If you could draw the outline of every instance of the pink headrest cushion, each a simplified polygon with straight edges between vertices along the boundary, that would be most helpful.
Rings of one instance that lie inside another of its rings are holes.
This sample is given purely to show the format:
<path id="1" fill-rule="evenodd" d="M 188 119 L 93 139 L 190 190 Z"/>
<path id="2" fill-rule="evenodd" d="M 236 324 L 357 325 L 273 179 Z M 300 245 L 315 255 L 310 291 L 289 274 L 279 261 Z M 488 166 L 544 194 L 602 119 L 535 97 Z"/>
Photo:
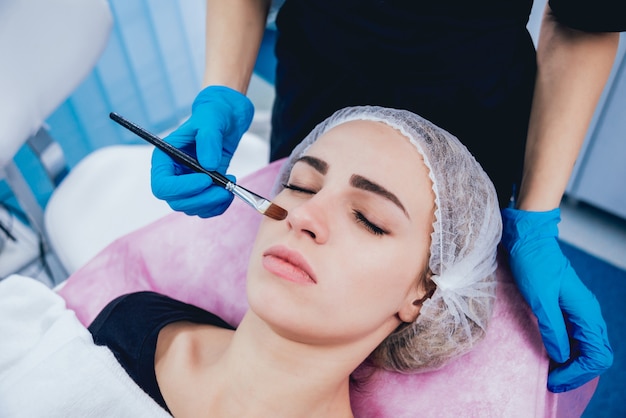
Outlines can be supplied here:
<path id="1" fill-rule="evenodd" d="M 504 256 L 500 255 L 498 273 L 499 282 L 493 319 L 486 337 L 472 352 L 453 361 L 442 369 L 434 372 L 408 375 L 379 371 L 368 384 L 352 392 L 353 408 L 356 417 L 486 417 L 580 416 L 598 384 L 595 380 L 577 390 L 558 395 L 546 391 L 548 361 L 534 317 L 519 293 L 508 270 Z M 261 216 L 236 198 L 225 214 L 217 218 L 205 219 L 174 213 L 115 241 L 86 265 L 71 276 L 59 292 L 84 324 L 88 325 L 105 305 L 118 295 L 139 290 L 153 290 L 201 307 L 216 314 L 236 327 L 247 308 L 245 288 L 246 266 Z M 282 161 L 278 161 L 243 179 L 240 184 L 267 197 Z"/>

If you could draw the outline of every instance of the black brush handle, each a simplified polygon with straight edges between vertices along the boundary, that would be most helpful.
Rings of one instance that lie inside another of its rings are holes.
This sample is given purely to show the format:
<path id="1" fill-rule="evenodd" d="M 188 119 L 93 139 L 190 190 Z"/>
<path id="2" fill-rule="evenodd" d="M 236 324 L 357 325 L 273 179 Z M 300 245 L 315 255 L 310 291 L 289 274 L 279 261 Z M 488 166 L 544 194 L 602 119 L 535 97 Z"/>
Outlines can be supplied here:
<path id="1" fill-rule="evenodd" d="M 161 150 L 178 162 L 198 172 L 209 175 L 216 183 L 225 188 L 228 183 L 232 183 L 229 179 L 218 172 L 208 170 L 201 166 L 197 160 L 185 152 L 164 141 L 157 136 L 152 134 L 134 123 L 129 121 L 115 112 L 111 112 L 109 116 L 111 119 Z"/>

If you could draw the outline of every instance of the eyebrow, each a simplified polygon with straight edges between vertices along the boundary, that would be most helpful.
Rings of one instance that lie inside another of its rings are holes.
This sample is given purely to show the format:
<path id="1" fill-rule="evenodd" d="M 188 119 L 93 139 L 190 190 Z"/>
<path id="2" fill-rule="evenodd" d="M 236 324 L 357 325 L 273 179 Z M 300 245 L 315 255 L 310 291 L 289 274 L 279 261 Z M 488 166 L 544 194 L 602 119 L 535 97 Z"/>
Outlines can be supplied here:
<path id="1" fill-rule="evenodd" d="M 318 158 L 306 155 L 304 155 L 297 159 L 295 163 L 299 162 L 303 162 L 307 164 L 323 175 L 327 174 L 329 166 L 328 163 Z"/>
<path id="2" fill-rule="evenodd" d="M 397 196 L 382 186 L 360 175 L 353 174 L 350 179 L 350 185 L 353 187 L 376 194 L 390 201 L 400 208 L 409 219 L 411 218 L 405 208 Z M 297 159 L 296 162 L 304 162 L 323 175 L 327 174 L 330 165 L 325 161 L 312 156 L 304 155 Z"/>
<path id="3" fill-rule="evenodd" d="M 374 193 L 389 200 L 401 209 L 408 218 L 410 219 L 409 215 L 405 208 L 395 194 L 394 194 L 382 186 L 362 176 L 355 174 L 353 174 L 350 179 L 350 183 L 353 187 L 361 189 L 370 192 Z"/>

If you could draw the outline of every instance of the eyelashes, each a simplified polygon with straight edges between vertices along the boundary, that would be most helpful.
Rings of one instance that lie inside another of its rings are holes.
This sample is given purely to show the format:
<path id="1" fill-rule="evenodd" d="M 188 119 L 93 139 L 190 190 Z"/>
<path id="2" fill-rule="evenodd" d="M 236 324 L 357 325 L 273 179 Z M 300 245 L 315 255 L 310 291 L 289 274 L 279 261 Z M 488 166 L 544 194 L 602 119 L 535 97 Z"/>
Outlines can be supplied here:
<path id="1" fill-rule="evenodd" d="M 290 183 L 284 183 L 282 184 L 283 188 L 288 189 L 293 191 L 312 195 L 316 193 L 315 191 L 297 186 Z"/>
<path id="2" fill-rule="evenodd" d="M 357 222 L 365 227 L 368 231 L 375 235 L 380 236 L 387 234 L 387 231 L 384 230 L 368 220 L 361 212 L 354 209 L 353 214 Z"/>
<path id="3" fill-rule="evenodd" d="M 380 236 L 388 234 L 388 232 L 382 228 L 368 220 L 364 214 L 357 210 L 353 210 L 352 213 L 356 222 L 363 227 L 368 231 L 376 236 Z M 283 183 L 282 185 L 284 189 L 287 189 L 297 193 L 301 193 L 309 195 L 314 195 L 316 191 L 298 186 L 290 183 Z"/>

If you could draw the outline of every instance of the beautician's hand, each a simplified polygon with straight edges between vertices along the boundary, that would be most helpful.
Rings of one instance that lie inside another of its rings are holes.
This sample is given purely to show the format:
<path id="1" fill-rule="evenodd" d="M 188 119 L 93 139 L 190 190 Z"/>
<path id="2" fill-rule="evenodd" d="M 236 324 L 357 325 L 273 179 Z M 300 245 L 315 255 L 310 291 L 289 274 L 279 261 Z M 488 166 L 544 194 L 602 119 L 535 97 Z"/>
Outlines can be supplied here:
<path id="1" fill-rule="evenodd" d="M 249 129 L 254 113 L 254 108 L 250 100 L 243 94 L 224 86 L 209 86 L 201 91 L 193 101 L 191 117 L 176 130 L 166 137 L 165 141 L 195 157 L 204 168 L 225 173 L 242 136 Z M 221 187 L 214 184 L 208 175 L 194 172 L 180 164 L 156 148 L 152 157 L 151 182 L 153 194 L 158 198 L 166 201 L 174 210 L 206 218 L 222 214 L 233 200 L 233 195 Z"/>
<path id="2" fill-rule="evenodd" d="M 599 375 L 611 366 L 613 359 L 613 352 L 608 340 L 606 325 L 601 313 L 599 303 L 591 291 L 581 281 L 560 248 L 557 241 L 560 212 L 559 208 L 546 212 L 531 212 L 508 208 L 502 211 L 503 223 L 503 243 L 510 255 L 509 260 L 513 275 L 521 292 L 537 317 L 542 338 L 549 356 L 560 365 L 549 373 L 548 380 L 548 389 L 553 392 L 564 392 L 578 387 Z M 571 333 L 571 346 L 567 330 Z"/>

